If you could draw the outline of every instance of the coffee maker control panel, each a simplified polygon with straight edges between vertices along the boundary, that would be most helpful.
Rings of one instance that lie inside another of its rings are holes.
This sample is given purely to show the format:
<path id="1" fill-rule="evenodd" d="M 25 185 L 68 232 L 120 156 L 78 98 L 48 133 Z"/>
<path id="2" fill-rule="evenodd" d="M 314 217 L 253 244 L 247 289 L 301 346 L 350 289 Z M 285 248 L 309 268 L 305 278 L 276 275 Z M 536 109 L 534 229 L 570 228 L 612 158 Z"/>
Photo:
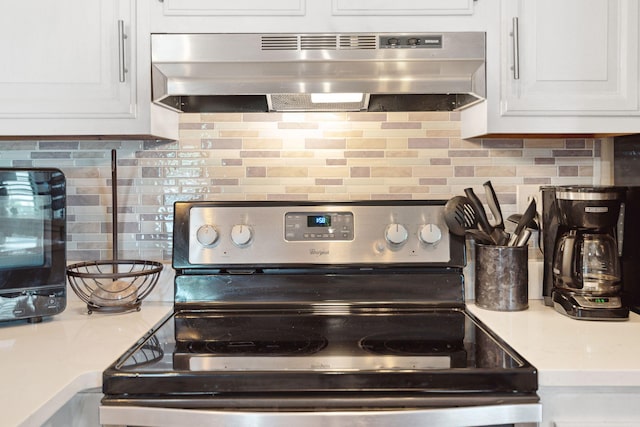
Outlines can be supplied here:
<path id="1" fill-rule="evenodd" d="M 583 307 L 588 308 L 619 308 L 622 306 L 621 297 L 613 297 L 609 296 L 605 297 L 583 296 L 575 295 L 574 297 L 577 302 Z"/>
<path id="2" fill-rule="evenodd" d="M 553 305 L 556 311 L 574 319 L 587 320 L 599 320 L 620 321 L 627 320 L 629 316 L 629 312 L 628 307 L 624 306 L 619 296 L 596 296 L 580 295 L 555 290 L 552 295 Z"/>

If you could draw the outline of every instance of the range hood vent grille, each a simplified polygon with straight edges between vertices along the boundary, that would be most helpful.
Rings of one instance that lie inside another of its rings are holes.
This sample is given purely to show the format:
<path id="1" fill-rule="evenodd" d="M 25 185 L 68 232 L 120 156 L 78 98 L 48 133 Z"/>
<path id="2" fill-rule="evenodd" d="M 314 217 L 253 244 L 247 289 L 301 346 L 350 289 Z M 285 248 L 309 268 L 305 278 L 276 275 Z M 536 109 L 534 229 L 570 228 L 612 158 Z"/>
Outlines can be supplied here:
<path id="1" fill-rule="evenodd" d="M 373 35 L 340 35 L 340 49 L 377 49 L 376 37 Z"/>
<path id="2" fill-rule="evenodd" d="M 281 50 L 299 50 L 299 37 L 295 36 L 262 36 L 262 51 Z"/>
<path id="3" fill-rule="evenodd" d="M 337 37 L 334 35 L 327 35 L 325 36 L 301 36 L 301 50 L 336 50 L 336 45 Z"/>
<path id="4" fill-rule="evenodd" d="M 322 50 L 336 50 L 371 49 L 377 49 L 377 39 L 375 35 L 362 35 L 354 34 L 352 35 L 271 35 L 261 37 L 261 48 L 263 51 Z"/>

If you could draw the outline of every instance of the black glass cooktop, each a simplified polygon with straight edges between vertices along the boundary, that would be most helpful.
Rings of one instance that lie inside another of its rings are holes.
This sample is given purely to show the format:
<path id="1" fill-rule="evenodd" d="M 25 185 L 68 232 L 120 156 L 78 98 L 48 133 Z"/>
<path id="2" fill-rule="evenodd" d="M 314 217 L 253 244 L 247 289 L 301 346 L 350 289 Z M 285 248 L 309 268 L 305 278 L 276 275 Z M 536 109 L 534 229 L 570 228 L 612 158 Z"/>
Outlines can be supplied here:
<path id="1" fill-rule="evenodd" d="M 537 375 L 535 369 L 463 308 L 358 308 L 336 305 L 301 309 L 213 310 L 177 312 L 166 319 L 105 372 L 103 391 L 108 397 L 159 396 L 175 398 L 245 393 L 402 392 L 465 392 L 534 393 L 537 389 Z"/>

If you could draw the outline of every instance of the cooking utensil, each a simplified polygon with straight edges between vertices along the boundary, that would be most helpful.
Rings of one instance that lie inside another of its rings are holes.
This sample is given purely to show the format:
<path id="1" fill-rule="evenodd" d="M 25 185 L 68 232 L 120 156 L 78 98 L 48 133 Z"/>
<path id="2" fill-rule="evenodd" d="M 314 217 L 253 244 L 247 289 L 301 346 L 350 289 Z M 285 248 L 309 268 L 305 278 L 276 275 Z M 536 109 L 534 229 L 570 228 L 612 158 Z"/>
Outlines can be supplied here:
<path id="1" fill-rule="evenodd" d="M 522 214 L 511 214 L 507 219 L 507 221 L 517 224 L 520 220 L 522 218 Z M 536 220 L 535 215 L 533 219 L 527 224 L 526 223 L 526 228 L 534 230 L 538 230 L 539 228 L 538 223 Z"/>
<path id="2" fill-rule="evenodd" d="M 520 233 L 520 235 L 514 246 L 520 247 L 525 246 L 526 246 L 530 237 L 532 233 L 530 229 L 526 228 Z"/>
<path id="3" fill-rule="evenodd" d="M 477 216 L 475 210 L 467 197 L 461 196 L 455 196 L 448 201 L 445 206 L 445 221 L 450 231 L 454 234 L 461 236 L 471 236 L 476 242 L 486 244 L 496 244 L 491 236 L 484 231 L 477 229 Z"/>
<path id="4" fill-rule="evenodd" d="M 487 181 L 482 185 L 485 189 L 485 193 L 488 205 L 491 211 L 494 218 L 494 228 L 501 229 L 505 228 L 502 214 L 497 195 L 492 185 L 491 181 Z"/>
<path id="5" fill-rule="evenodd" d="M 494 228 L 489 222 L 485 211 L 482 203 L 472 188 L 466 188 L 464 191 L 476 214 L 478 223 L 480 229 L 486 232 L 487 234 L 492 235 Z"/>
<path id="6" fill-rule="evenodd" d="M 466 231 L 472 229 L 476 229 L 478 222 L 476 213 L 468 198 L 461 196 L 455 196 L 447 201 L 445 205 L 444 212 L 445 222 L 451 233 L 460 236 L 465 236 Z"/>
<path id="7" fill-rule="evenodd" d="M 535 199 L 531 199 L 529 204 L 516 226 L 516 227 L 509 240 L 508 245 L 513 247 L 517 243 L 520 238 L 521 233 L 526 229 L 527 224 L 532 221 L 536 214 L 536 204 Z"/>
<path id="8" fill-rule="evenodd" d="M 92 261 L 73 264 L 67 267 L 67 275 L 70 285 L 79 298 L 87 304 L 88 311 L 90 315 L 94 310 L 116 312 L 135 310 L 139 310 L 142 299 L 146 297 L 156 285 L 163 267 L 160 262 L 140 260 L 118 260 L 118 234 L 117 230 L 118 218 L 117 187 L 117 167 L 116 150 L 112 150 L 111 154 L 112 184 L 112 261 Z"/>
<path id="9" fill-rule="evenodd" d="M 475 193 L 472 188 L 466 188 L 464 191 L 475 211 L 478 219 L 479 228 L 483 231 L 490 235 L 495 245 L 506 245 L 509 236 L 501 230 L 494 228 L 489 222 L 482 203 Z"/>
<path id="10" fill-rule="evenodd" d="M 492 185 L 491 181 L 486 181 L 483 185 L 485 189 L 485 194 L 487 201 L 487 203 L 494 217 L 494 237 L 498 243 L 498 244 L 503 245 L 507 243 L 509 239 L 509 234 L 504 231 L 505 227 L 502 213 L 496 193 Z"/>

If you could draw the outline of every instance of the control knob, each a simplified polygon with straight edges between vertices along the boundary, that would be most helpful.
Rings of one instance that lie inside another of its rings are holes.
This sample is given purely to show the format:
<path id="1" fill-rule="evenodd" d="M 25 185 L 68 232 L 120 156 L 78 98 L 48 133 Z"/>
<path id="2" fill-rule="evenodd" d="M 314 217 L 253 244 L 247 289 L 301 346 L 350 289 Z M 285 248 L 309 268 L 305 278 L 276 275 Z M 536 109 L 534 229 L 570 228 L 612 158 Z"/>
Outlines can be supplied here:
<path id="1" fill-rule="evenodd" d="M 419 233 L 419 238 L 423 243 L 428 244 L 434 244 L 440 241 L 442 237 L 442 232 L 440 228 L 435 224 L 426 224 L 421 227 Z"/>
<path id="2" fill-rule="evenodd" d="M 390 46 L 397 46 L 399 43 L 399 39 L 394 37 L 387 39 L 387 44 Z"/>
<path id="3" fill-rule="evenodd" d="M 232 227 L 231 234 L 231 238 L 234 244 L 238 246 L 244 246 L 248 245 L 251 241 L 253 234 L 251 227 L 241 224 L 237 224 Z"/>
<path id="4" fill-rule="evenodd" d="M 199 227 L 196 233 L 196 238 L 198 242 L 204 246 L 211 246 L 215 244 L 218 240 L 219 234 L 216 228 L 212 225 L 206 224 Z"/>
<path id="5" fill-rule="evenodd" d="M 386 228 L 385 233 L 385 237 L 388 242 L 393 245 L 398 245 L 402 244 L 406 242 L 408 238 L 408 231 L 404 225 L 396 223 L 392 223 L 394 224 L 389 224 Z"/>

